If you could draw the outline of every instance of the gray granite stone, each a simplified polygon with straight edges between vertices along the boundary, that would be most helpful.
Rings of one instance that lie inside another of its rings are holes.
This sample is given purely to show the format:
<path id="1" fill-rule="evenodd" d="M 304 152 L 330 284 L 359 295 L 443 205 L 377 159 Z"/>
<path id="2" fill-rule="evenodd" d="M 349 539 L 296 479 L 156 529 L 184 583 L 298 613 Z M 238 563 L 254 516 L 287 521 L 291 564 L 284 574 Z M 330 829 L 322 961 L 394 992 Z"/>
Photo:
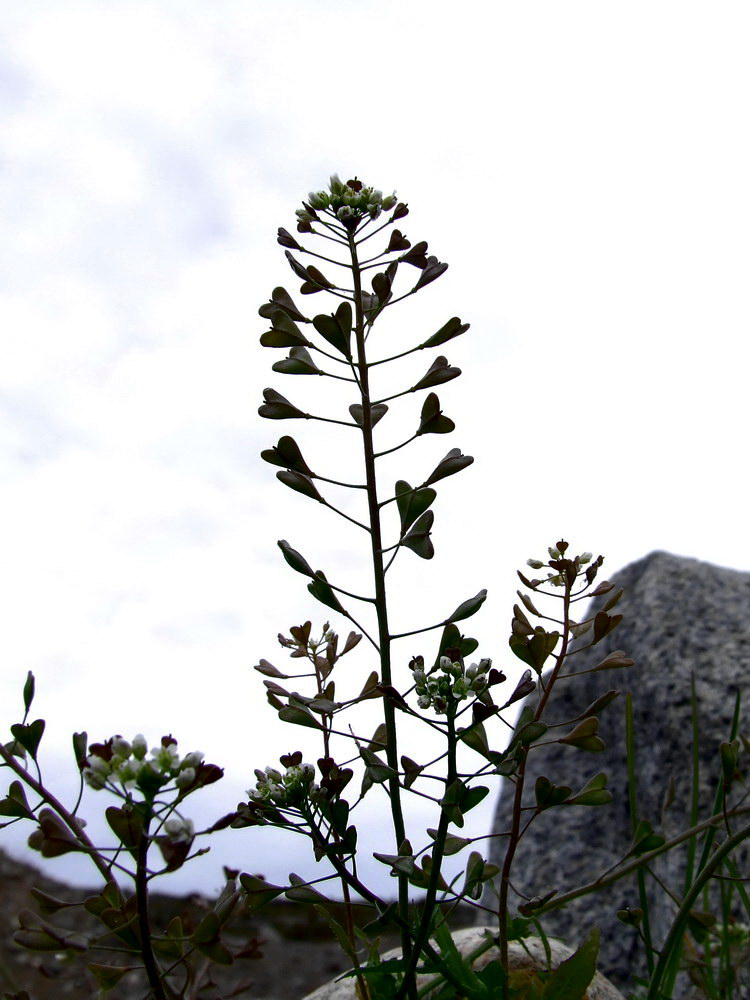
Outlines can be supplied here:
<path id="1" fill-rule="evenodd" d="M 588 753 L 557 744 L 530 753 L 524 804 L 532 803 L 536 775 L 579 789 L 589 777 L 604 770 L 615 801 L 606 807 L 553 808 L 537 817 L 519 844 L 514 867 L 514 885 L 528 896 L 542 895 L 553 887 L 561 893 L 585 883 L 614 864 L 631 843 L 625 744 L 625 691 L 632 690 L 638 755 L 639 815 L 668 837 L 688 826 L 691 774 L 691 674 L 695 679 L 700 707 L 700 818 L 710 816 L 719 770 L 718 744 L 728 736 L 737 689 L 742 690 L 745 720 L 750 672 L 750 575 L 657 551 L 610 577 L 626 591 L 615 611 L 624 613 L 624 622 L 597 645 L 570 660 L 570 670 L 591 667 L 615 649 L 623 649 L 636 663 L 630 669 L 590 674 L 555 686 L 546 718 L 553 722 L 573 718 L 604 692 L 614 687 L 624 693 L 600 715 L 600 734 L 608 746 L 603 753 Z M 622 990 L 645 970 L 634 933 L 615 918 L 617 908 L 639 906 L 635 881 L 621 881 L 604 891 L 579 899 L 562 913 L 552 912 L 543 919 L 546 931 L 567 938 L 570 926 L 598 924 L 601 931 L 600 969 Z M 654 941 L 660 946 L 675 911 L 674 906 L 649 879 Z M 686 852 L 680 850 L 657 862 L 656 872 L 676 894 L 682 895 Z M 513 787 L 504 780 L 492 830 L 497 833 L 509 828 Z M 675 783 L 675 801 L 662 818 L 664 794 L 671 777 Z M 750 875 L 747 849 L 734 854 L 742 875 Z M 495 862 L 504 856 L 504 838 L 492 840 Z M 677 994 L 688 990 L 683 978 Z"/>

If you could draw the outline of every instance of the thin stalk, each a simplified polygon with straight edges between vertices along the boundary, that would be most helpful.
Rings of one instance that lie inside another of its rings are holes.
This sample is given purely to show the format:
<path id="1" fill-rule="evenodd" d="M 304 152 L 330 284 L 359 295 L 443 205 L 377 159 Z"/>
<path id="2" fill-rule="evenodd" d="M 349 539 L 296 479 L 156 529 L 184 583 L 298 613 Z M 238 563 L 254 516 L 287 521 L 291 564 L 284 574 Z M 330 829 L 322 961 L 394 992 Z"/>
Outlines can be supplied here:
<path id="1" fill-rule="evenodd" d="M 372 416 L 365 342 L 365 320 L 362 299 L 361 277 L 354 237 L 350 233 L 349 242 L 354 282 L 355 328 L 362 411 L 362 432 L 370 526 L 372 558 L 380 652 L 381 680 L 383 685 L 390 686 L 392 682 L 390 655 L 390 640 L 382 547 L 380 509 L 378 504 Z M 395 709 L 388 699 L 383 699 L 383 707 L 386 730 L 386 760 L 395 775 L 387 781 L 397 847 L 405 838 L 405 826 L 401 802 Z M 408 932 L 409 887 L 407 876 L 400 873 L 398 877 L 399 913 L 406 925 L 401 932 L 403 956 L 408 966 L 412 951 L 411 938 Z M 413 974 L 408 996 L 416 1000 L 416 984 Z"/>
<path id="2" fill-rule="evenodd" d="M 81 844 L 84 852 L 88 854 L 106 882 L 114 882 L 110 867 L 103 859 L 74 816 L 63 806 L 61 802 L 24 768 L 19 765 L 12 754 L 8 752 L 4 746 L 0 743 L 0 755 L 6 764 L 56 812 L 65 823 Z"/>
<path id="3" fill-rule="evenodd" d="M 637 785 L 636 772 L 634 725 L 632 702 L 632 695 L 629 691 L 626 695 L 626 747 L 628 778 L 628 789 L 629 807 L 631 819 L 631 828 L 634 836 L 638 825 Z M 649 903 L 646 888 L 645 872 L 643 868 L 639 868 L 637 874 L 639 901 L 643 915 L 642 926 L 643 938 L 646 949 L 646 958 L 649 977 L 653 974 L 654 962 L 650 924 Z"/>
<path id="4" fill-rule="evenodd" d="M 406 968 L 403 982 L 394 1000 L 401 1000 L 405 995 L 414 976 L 421 952 L 429 936 L 436 899 L 450 817 L 448 809 L 442 808 L 433 850 L 430 876 L 424 901 L 421 921 L 414 940 L 413 951 Z M 447 788 L 456 780 L 457 774 L 456 749 L 457 741 L 455 731 L 454 716 L 451 711 L 448 716 L 448 730 L 447 734 L 448 748 L 447 771 L 445 782 Z"/>
<path id="5" fill-rule="evenodd" d="M 515 789 L 510 833 L 501 875 L 498 903 L 498 928 L 500 960 L 504 968 L 508 968 L 508 898 L 510 883 L 510 873 L 514 857 L 521 833 L 520 829 L 526 764 L 528 755 L 528 748 L 524 748 L 523 755 L 518 769 Z M 562 645 L 544 692 L 539 701 L 533 721 L 538 721 L 543 712 L 557 676 L 565 660 L 569 639 L 569 614 L 571 594 L 571 584 L 566 581 L 563 602 L 563 616 L 564 624 Z M 507 983 L 503 989 L 507 995 Z"/>
<path id="6" fill-rule="evenodd" d="M 154 996 L 155 1000 L 172 1000 L 174 994 L 163 980 L 152 947 L 152 936 L 149 918 L 148 897 L 148 879 L 147 856 L 150 843 L 148 833 L 151 816 L 145 818 L 137 853 L 135 883 L 141 955 L 145 971 Z"/>

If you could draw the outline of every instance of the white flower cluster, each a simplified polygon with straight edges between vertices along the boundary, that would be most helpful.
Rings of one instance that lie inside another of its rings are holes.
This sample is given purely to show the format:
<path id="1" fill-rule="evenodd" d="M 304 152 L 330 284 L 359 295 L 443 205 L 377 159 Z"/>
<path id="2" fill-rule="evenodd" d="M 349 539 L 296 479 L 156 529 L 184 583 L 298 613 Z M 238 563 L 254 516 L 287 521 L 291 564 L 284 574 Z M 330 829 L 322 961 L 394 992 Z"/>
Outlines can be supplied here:
<path id="1" fill-rule="evenodd" d="M 143 734 L 137 734 L 131 742 L 118 735 L 111 740 L 111 755 L 108 759 L 99 753 L 90 753 L 83 769 L 83 776 L 89 786 L 98 790 L 108 785 L 121 786 L 126 790 L 135 787 L 152 789 L 173 780 L 178 789 L 188 788 L 195 781 L 196 771 L 204 756 L 202 752 L 192 751 L 181 758 L 175 740 L 166 737 L 159 746 L 152 748 L 148 757 L 148 744 Z"/>
<path id="2" fill-rule="evenodd" d="M 250 799 L 259 803 L 277 806 L 298 806 L 316 790 L 313 785 L 315 770 L 313 765 L 305 762 L 288 767 L 284 773 L 272 767 L 267 767 L 263 770 L 255 769 L 257 784 L 247 792 Z"/>
<path id="3" fill-rule="evenodd" d="M 452 703 L 464 700 L 485 690 L 487 686 L 487 674 L 491 666 L 491 658 L 484 658 L 465 669 L 459 661 L 453 661 L 444 655 L 439 658 L 438 670 L 426 675 L 422 657 L 415 658 L 410 665 L 420 708 L 426 709 L 432 707 L 437 714 L 445 714 Z"/>
<path id="4" fill-rule="evenodd" d="M 308 193 L 308 206 L 315 211 L 329 210 L 340 221 L 355 220 L 368 215 L 373 219 L 378 217 L 383 210 L 388 211 L 397 204 L 396 192 L 384 197 L 382 191 L 364 185 L 356 179 L 343 184 L 336 173 L 330 177 L 329 191 L 322 190 Z M 314 217 L 305 207 L 296 211 L 299 222 L 312 222 Z"/>
<path id="5" fill-rule="evenodd" d="M 564 582 L 562 577 L 559 573 L 552 571 L 548 571 L 547 576 L 548 582 L 554 586 L 562 586 Z M 549 558 L 556 561 L 564 557 L 563 553 L 556 547 L 548 547 Z M 527 560 L 527 565 L 533 569 L 542 569 L 547 564 L 541 560 L 531 558 Z M 585 552 L 576 557 L 580 565 L 584 565 L 590 562 L 593 557 L 592 552 Z"/>

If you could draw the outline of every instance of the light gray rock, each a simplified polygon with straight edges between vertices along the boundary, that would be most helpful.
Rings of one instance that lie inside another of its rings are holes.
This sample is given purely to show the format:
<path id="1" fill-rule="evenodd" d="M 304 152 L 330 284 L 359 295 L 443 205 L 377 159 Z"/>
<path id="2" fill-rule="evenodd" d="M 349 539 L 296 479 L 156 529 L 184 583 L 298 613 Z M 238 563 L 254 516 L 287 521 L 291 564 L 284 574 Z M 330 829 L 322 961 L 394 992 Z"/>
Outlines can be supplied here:
<path id="1" fill-rule="evenodd" d="M 553 722 L 573 718 L 604 692 L 614 687 L 624 693 L 600 714 L 600 733 L 608 747 L 603 753 L 590 753 L 557 744 L 530 753 L 524 805 L 532 803 L 535 778 L 540 774 L 576 790 L 592 775 L 605 770 L 615 800 L 610 806 L 553 808 L 537 817 L 519 844 L 514 866 L 513 884 L 527 896 L 542 895 L 553 887 L 561 893 L 588 882 L 614 864 L 626 852 L 631 841 L 625 744 L 625 690 L 632 690 L 637 744 L 639 815 L 668 837 L 688 827 L 691 777 L 691 674 L 695 679 L 700 708 L 700 818 L 709 817 L 720 770 L 718 744 L 728 737 L 737 689 L 746 705 L 750 678 L 750 575 L 657 551 L 611 577 L 626 593 L 613 613 L 623 612 L 624 622 L 597 645 L 570 660 L 571 671 L 593 666 L 615 649 L 623 649 L 636 665 L 626 670 L 588 674 L 555 686 L 546 718 Z M 643 975 L 645 967 L 635 933 L 617 920 L 615 911 L 624 906 L 638 907 L 636 883 L 630 879 L 577 901 L 561 913 L 552 912 L 542 919 L 546 931 L 566 938 L 569 925 L 596 924 L 601 929 L 600 967 L 620 989 L 633 988 L 633 975 Z M 648 878 L 654 944 L 661 945 L 676 908 L 652 880 Z M 686 851 L 679 850 L 658 861 L 654 870 L 679 897 L 683 892 Z M 513 787 L 504 780 L 492 831 L 499 832 L 509 828 Z M 675 781 L 675 799 L 662 821 L 662 806 L 670 777 Z M 747 849 L 734 854 L 742 875 L 750 875 Z M 504 838 L 492 840 L 495 863 L 504 857 Z M 683 976 L 676 995 L 684 994 L 689 985 Z"/>
<path id="2" fill-rule="evenodd" d="M 528 968 L 547 969 L 547 961 L 541 940 L 537 938 L 526 938 L 524 947 L 518 942 L 510 942 L 509 947 L 509 970 Z M 354 1000 L 355 990 L 353 979 L 349 978 L 339 982 L 333 981 L 310 993 L 304 1000 Z M 470 927 L 453 932 L 453 939 L 461 955 L 468 955 L 486 940 L 486 932 L 492 934 L 497 928 Z M 624 1000 L 622 995 L 602 973 L 596 972 L 583 1000 Z M 550 938 L 551 967 L 555 968 L 572 954 L 574 949 L 570 948 L 558 941 Z M 480 970 L 492 961 L 499 958 L 499 949 L 493 945 L 473 962 L 473 969 Z M 398 957 L 400 950 L 395 949 L 383 956 L 384 960 Z M 420 976 L 417 983 L 420 987 L 428 981 L 428 977 Z"/>

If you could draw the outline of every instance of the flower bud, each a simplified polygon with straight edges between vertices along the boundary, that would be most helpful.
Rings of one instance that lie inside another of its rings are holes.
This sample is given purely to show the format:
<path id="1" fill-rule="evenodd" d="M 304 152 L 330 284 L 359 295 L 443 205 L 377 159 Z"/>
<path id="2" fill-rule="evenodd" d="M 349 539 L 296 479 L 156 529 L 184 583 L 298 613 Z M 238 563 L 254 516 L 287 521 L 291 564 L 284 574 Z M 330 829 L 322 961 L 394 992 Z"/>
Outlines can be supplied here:
<path id="1" fill-rule="evenodd" d="M 194 826 L 191 820 L 173 816 L 164 823 L 163 829 L 171 841 L 180 842 L 192 841 L 194 836 Z"/>
<path id="2" fill-rule="evenodd" d="M 332 194 L 337 195 L 341 195 L 345 189 L 345 185 L 341 181 L 337 173 L 335 173 L 330 176 L 329 187 Z"/>
<path id="3" fill-rule="evenodd" d="M 425 694 L 418 697 L 418 706 L 424 709 L 429 708 L 431 703 L 431 699 L 429 695 Z"/>
<path id="4" fill-rule="evenodd" d="M 129 757 L 132 751 L 132 746 L 130 742 L 119 735 L 116 735 L 112 741 L 112 750 L 114 755 L 124 758 Z"/>
<path id="5" fill-rule="evenodd" d="M 191 751 L 183 758 L 180 764 L 180 769 L 191 768 L 195 768 L 200 764 L 204 757 L 203 753 L 199 751 Z"/>
<path id="6" fill-rule="evenodd" d="M 534 569 L 538 569 L 543 568 L 544 564 L 541 560 L 531 559 L 528 559 L 526 564 L 530 567 Z"/>
<path id="7" fill-rule="evenodd" d="M 148 748 L 146 739 L 143 735 L 139 733 L 134 738 L 132 742 L 132 753 L 138 760 L 142 760 L 145 756 Z"/>
<path id="8" fill-rule="evenodd" d="M 310 192 L 308 196 L 308 204 L 314 209 L 327 209 L 330 203 L 330 198 L 327 192 L 321 190 L 317 192 Z"/>
<path id="9" fill-rule="evenodd" d="M 582 565 L 586 564 L 591 561 L 593 556 L 591 552 L 584 552 L 583 554 L 579 555 L 578 559 L 580 564 Z"/>
<path id="10" fill-rule="evenodd" d="M 548 547 L 548 551 L 551 559 L 557 560 L 561 558 L 561 554 L 559 550 L 555 547 Z"/>
<path id="11" fill-rule="evenodd" d="M 175 779 L 175 784 L 180 790 L 188 787 L 194 783 L 196 776 L 195 768 L 191 767 L 182 768 Z"/>
<path id="12" fill-rule="evenodd" d="M 109 763 L 99 756 L 91 755 L 87 760 L 86 769 L 106 777 L 111 773 L 111 767 Z"/>
<path id="13" fill-rule="evenodd" d="M 388 211 L 396 205 L 397 201 L 395 190 L 392 195 L 385 197 L 382 202 L 382 210 Z"/>
<path id="14" fill-rule="evenodd" d="M 440 657 L 439 663 L 440 669 L 447 673 L 451 671 L 452 667 L 452 662 L 448 656 L 444 655 Z"/>
<path id="15" fill-rule="evenodd" d="M 95 790 L 100 790 L 104 788 L 106 783 L 106 777 L 98 772 L 94 771 L 89 768 L 85 768 L 83 773 L 84 775 L 84 779 L 89 786 Z"/>

